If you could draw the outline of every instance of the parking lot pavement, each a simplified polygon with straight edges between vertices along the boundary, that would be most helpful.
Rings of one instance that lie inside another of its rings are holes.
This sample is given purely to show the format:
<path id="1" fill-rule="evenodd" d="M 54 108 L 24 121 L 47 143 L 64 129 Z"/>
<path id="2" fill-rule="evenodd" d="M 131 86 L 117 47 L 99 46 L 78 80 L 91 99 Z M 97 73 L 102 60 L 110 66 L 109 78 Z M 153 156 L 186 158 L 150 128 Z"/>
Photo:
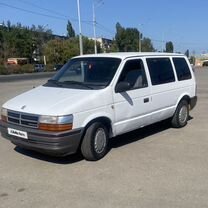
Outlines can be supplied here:
<path id="1" fill-rule="evenodd" d="M 169 208 L 183 207 L 184 208 L 208 207 L 208 110 L 208 69 L 196 69 L 196 73 L 198 84 L 198 94 L 199 98 L 197 106 L 191 113 L 191 118 L 187 126 L 181 129 L 172 129 L 164 122 L 132 132 L 116 138 L 111 141 L 110 145 L 111 149 L 105 158 L 97 162 L 87 162 L 78 154 L 64 158 L 54 158 L 16 148 L 14 145 L 0 137 L 0 207 L 5 208 L 26 208 L 30 207 L 47 208 L 55 207 L 59 208 L 74 207 L 116 207 Z M 12 97 L 44 82 L 43 78 L 42 80 L 0 83 L 0 104 Z"/>

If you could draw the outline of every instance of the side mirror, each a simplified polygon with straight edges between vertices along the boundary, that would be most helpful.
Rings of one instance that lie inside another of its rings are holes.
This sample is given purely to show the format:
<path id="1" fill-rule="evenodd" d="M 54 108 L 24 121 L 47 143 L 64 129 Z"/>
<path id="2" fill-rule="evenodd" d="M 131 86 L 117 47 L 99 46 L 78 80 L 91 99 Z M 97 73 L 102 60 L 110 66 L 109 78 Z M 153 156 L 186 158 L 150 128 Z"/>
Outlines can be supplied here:
<path id="1" fill-rule="evenodd" d="M 122 81 L 122 82 L 117 83 L 116 87 L 115 88 L 115 92 L 118 93 L 124 92 L 129 90 L 131 87 L 129 82 Z"/>

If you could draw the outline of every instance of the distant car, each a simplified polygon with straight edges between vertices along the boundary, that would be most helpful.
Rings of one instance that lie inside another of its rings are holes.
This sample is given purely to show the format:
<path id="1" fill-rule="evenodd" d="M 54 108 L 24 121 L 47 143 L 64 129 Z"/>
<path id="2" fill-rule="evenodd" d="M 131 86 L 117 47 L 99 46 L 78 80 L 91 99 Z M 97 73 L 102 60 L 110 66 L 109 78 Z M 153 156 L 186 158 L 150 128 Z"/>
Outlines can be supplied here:
<path id="1" fill-rule="evenodd" d="M 203 67 L 207 67 L 208 65 L 208 61 L 204 61 L 202 65 Z"/>
<path id="2" fill-rule="evenodd" d="M 56 71 L 60 70 L 63 66 L 63 64 L 55 64 L 54 67 L 54 71 Z"/>
<path id="3" fill-rule="evenodd" d="M 35 64 L 34 67 L 34 71 L 36 72 L 40 72 L 44 71 L 45 67 L 45 65 L 43 64 Z"/>

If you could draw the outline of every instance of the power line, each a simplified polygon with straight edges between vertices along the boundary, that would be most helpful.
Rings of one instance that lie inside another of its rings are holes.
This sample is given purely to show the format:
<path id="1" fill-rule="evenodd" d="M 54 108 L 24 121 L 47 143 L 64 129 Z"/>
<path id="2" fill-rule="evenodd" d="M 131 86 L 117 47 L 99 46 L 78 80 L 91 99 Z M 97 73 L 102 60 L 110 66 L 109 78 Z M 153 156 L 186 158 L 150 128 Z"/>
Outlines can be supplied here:
<path id="1" fill-rule="evenodd" d="M 29 10 L 28 10 L 14 6 L 4 3 L 0 2 L 0 6 L 1 5 L 11 8 L 22 11 L 33 14 L 41 16 L 48 17 L 55 19 L 64 20 L 64 21 L 67 19 L 59 17 L 45 14 Z"/>
<path id="2" fill-rule="evenodd" d="M 107 32 L 109 34 L 110 34 L 114 36 L 115 34 L 116 33 L 112 31 L 101 24 L 97 22 L 95 23 L 97 23 L 97 27 L 101 30 Z"/>
<path id="3" fill-rule="evenodd" d="M 4 6 L 21 11 L 32 14 L 45 17 L 51 18 L 63 21 L 67 21 L 69 19 L 74 22 L 78 22 L 78 19 L 74 18 L 69 18 L 71 17 L 62 14 L 58 12 L 54 11 L 53 10 L 44 8 L 32 3 L 30 3 L 24 0 L 18 0 L 26 4 L 33 6 L 42 10 L 44 10 L 51 13 L 54 13 L 60 16 L 49 15 L 51 14 L 46 14 L 39 12 L 34 11 L 26 9 L 25 9 L 11 5 L 6 3 L 0 2 L 0 5 Z M 99 29 L 103 31 L 108 33 L 109 34 L 114 36 L 115 34 L 116 33 L 107 28 L 103 25 L 97 22 L 96 22 Z M 81 22 L 87 25 L 92 25 L 92 21 L 82 20 Z"/>
<path id="4" fill-rule="evenodd" d="M 25 4 L 30 5 L 39 9 L 46 11 L 50 13 L 56 14 L 63 17 L 68 18 L 70 17 L 63 14 L 53 10 L 41 7 L 33 3 L 31 3 L 27 1 L 23 0 L 18 0 L 21 2 Z M 72 18 L 71 18 L 69 19 L 74 19 Z"/>
<path id="5" fill-rule="evenodd" d="M 0 5 L 1 5 L 11 8 L 22 11 L 28 13 L 34 14 L 40 16 L 42 16 L 46 17 L 60 20 L 65 21 L 69 19 L 69 18 L 60 17 L 51 15 L 44 14 L 39 12 L 37 12 L 30 10 L 25 9 L 11 5 L 1 2 L 0 1 Z M 93 21 L 87 21 L 85 20 L 81 22 L 84 22 L 82 23 L 88 24 Z M 70 18 L 71 21 L 78 22 L 78 19 L 72 18 Z M 66 15 L 65 17 L 67 17 Z"/>

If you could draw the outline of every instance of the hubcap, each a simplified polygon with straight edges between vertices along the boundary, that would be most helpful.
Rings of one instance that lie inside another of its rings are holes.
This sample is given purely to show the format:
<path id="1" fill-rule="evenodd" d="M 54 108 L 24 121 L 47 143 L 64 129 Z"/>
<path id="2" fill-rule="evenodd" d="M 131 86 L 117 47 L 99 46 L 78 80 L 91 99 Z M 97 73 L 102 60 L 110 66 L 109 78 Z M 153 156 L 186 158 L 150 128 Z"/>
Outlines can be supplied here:
<path id="1" fill-rule="evenodd" d="M 188 110 L 186 106 L 185 105 L 183 106 L 182 107 L 179 112 L 179 122 L 182 124 L 186 122 L 188 115 Z"/>
<path id="2" fill-rule="evenodd" d="M 100 128 L 96 131 L 94 144 L 95 150 L 97 153 L 102 153 L 105 148 L 107 139 L 106 136 L 106 134 L 103 128 Z"/>

